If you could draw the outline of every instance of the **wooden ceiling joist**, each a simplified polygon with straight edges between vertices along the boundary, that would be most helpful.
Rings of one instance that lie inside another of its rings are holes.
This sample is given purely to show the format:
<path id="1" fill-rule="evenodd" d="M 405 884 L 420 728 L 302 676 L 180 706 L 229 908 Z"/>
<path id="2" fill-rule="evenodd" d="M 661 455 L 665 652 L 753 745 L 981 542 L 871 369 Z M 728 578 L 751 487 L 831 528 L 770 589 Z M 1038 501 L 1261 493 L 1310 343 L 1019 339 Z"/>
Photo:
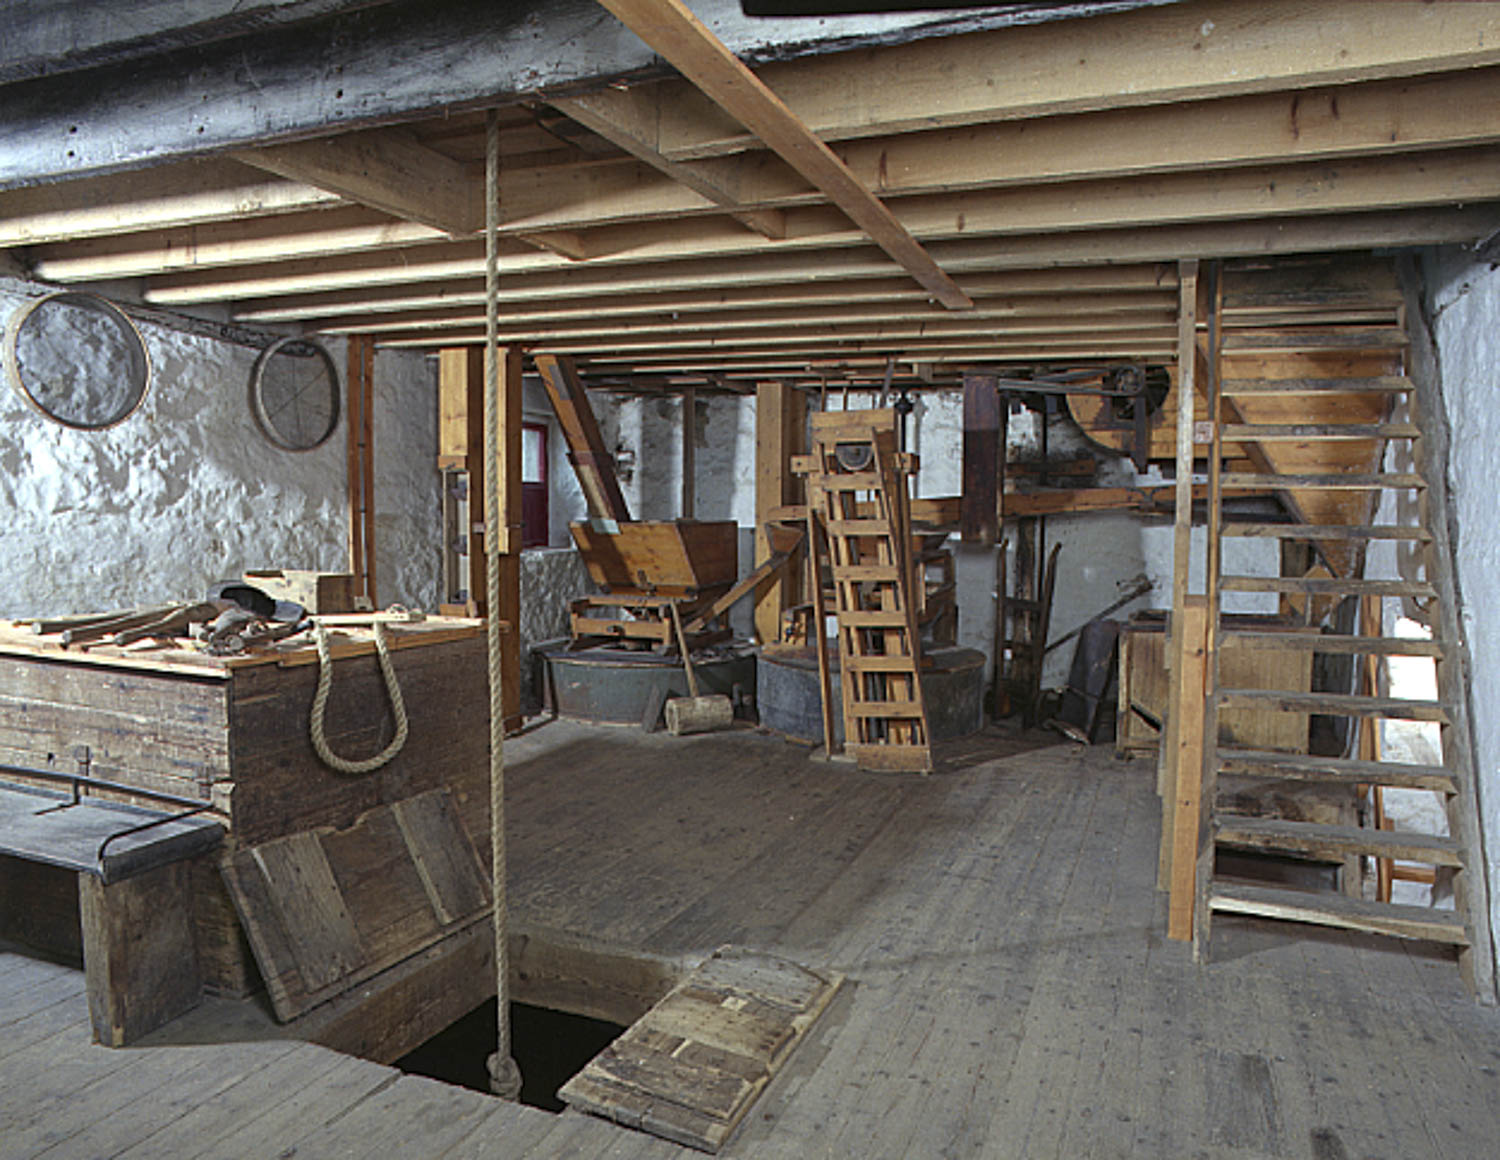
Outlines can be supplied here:
<path id="1" fill-rule="evenodd" d="M 1037 25 L 766 65 L 759 74 L 811 131 L 827 141 L 1015 119 L 1316 87 L 1500 64 L 1500 41 L 1495 35 L 1500 3 L 1413 4 L 1403 0 L 1340 0 L 1312 4 L 1303 0 L 1200 0 L 1090 19 L 1086 25 Z M 758 147 L 754 137 L 683 83 L 663 82 L 654 101 L 662 155 L 677 160 L 705 158 Z"/>
<path id="2" fill-rule="evenodd" d="M 0 248 L 26 246 L 146 230 L 235 221 L 346 205 L 339 195 L 303 184 L 272 177 L 233 161 L 217 160 L 168 166 L 98 178 L 0 192 Z"/>
<path id="3" fill-rule="evenodd" d="M 706 270 L 684 262 L 675 269 L 683 280 L 672 288 L 638 289 L 632 282 L 648 272 L 643 268 L 632 271 L 630 279 L 614 281 L 583 270 L 510 278 L 501 284 L 499 297 L 507 317 L 593 318 L 603 312 L 620 315 L 668 311 L 684 312 L 782 307 L 833 302 L 925 300 L 925 292 L 905 278 L 850 271 L 848 278 L 835 274 L 827 280 L 786 281 L 773 269 L 767 279 L 750 262 L 737 265 L 733 278 L 715 282 L 701 280 Z M 316 329 L 344 318 L 377 319 L 385 314 L 438 314 L 446 310 L 465 310 L 485 304 L 483 281 L 469 279 L 420 288 L 362 289 L 325 294 L 244 301 L 235 312 L 237 320 L 249 322 L 303 322 Z M 964 275 L 962 285 L 971 296 L 1002 297 L 1095 293 L 1104 294 L 1176 289 L 1175 266 L 1169 263 L 1135 263 L 1070 269 L 1014 270 L 1002 273 Z"/>
<path id="4" fill-rule="evenodd" d="M 484 218 L 482 181 L 477 181 L 468 167 L 419 142 L 408 130 L 392 128 L 264 147 L 235 153 L 236 158 L 247 164 L 324 190 L 407 221 L 418 222 L 452 234 L 472 234 L 482 227 Z"/>
<path id="5" fill-rule="evenodd" d="M 674 161 L 663 156 L 653 143 L 653 126 L 640 115 L 643 111 L 630 90 L 610 89 L 573 98 L 556 99 L 552 103 L 556 109 L 628 153 L 663 173 L 667 178 L 726 210 L 735 220 L 768 238 L 785 237 L 786 225 L 784 214 L 777 208 L 746 208 L 740 193 L 711 168 L 691 161 Z"/>
<path id="6" fill-rule="evenodd" d="M 889 209 L 849 172 L 841 160 L 799 120 L 772 91 L 707 29 L 679 0 L 600 0 L 601 4 L 671 64 L 709 98 L 818 189 L 864 233 L 948 309 L 968 309 L 970 301 Z"/>
<path id="7" fill-rule="evenodd" d="M 1242 169 L 1049 187 L 1011 189 L 900 201 L 902 219 L 939 254 L 938 243 L 955 238 L 1009 238 L 996 260 L 1003 265 L 1035 265 L 1025 257 L 1006 263 L 1004 253 L 1027 254 L 1022 235 L 1047 235 L 1045 248 L 1066 247 L 1068 232 L 1251 219 L 1268 224 L 1275 219 L 1500 200 L 1500 148 L 1492 147 L 1257 169 Z M 595 231 L 601 249 L 590 264 L 621 264 L 703 257 L 735 258 L 774 251 L 806 266 L 806 258 L 793 252 L 860 246 L 865 237 L 828 210 L 806 209 L 788 214 L 795 235 L 774 243 L 720 219 L 673 221 Z M 152 287 L 153 301 L 205 301 L 211 299 L 337 288 L 324 254 L 310 264 L 305 278 L 295 262 L 278 263 L 288 276 L 278 281 L 251 269 L 248 280 L 240 273 L 197 272 L 191 253 L 179 258 L 168 244 L 141 258 L 171 270 L 179 259 L 193 272 L 159 279 Z M 482 271 L 482 256 L 473 244 L 416 247 L 388 262 L 363 250 L 358 265 L 365 270 L 386 267 L 404 282 L 477 275 Z M 501 258 L 502 274 L 565 263 L 551 254 Z M 236 254 L 220 254 L 217 259 L 234 266 Z M 86 267 L 74 267 L 73 278 L 87 278 Z M 203 297 L 176 293 L 196 286 Z M 245 263 L 263 260 L 257 250 Z"/>
<path id="8" fill-rule="evenodd" d="M 710 332 L 727 327 L 802 329 L 849 322 L 940 321 L 945 317 L 924 297 L 895 298 L 866 297 L 861 300 L 845 295 L 808 298 L 799 306 L 773 307 L 761 301 L 726 310 L 689 306 L 664 310 L 659 307 L 621 311 L 608 301 L 594 300 L 591 308 L 574 308 L 569 318 L 555 307 L 503 311 L 501 322 L 509 333 L 559 337 Z M 1003 320 L 1089 315 L 1104 319 L 1174 311 L 1177 297 L 1171 290 L 1136 293 L 1088 294 L 993 298 L 978 296 L 965 284 L 976 304 L 964 317 Z M 379 333 L 399 329 L 460 330 L 484 325 L 483 311 L 466 308 L 454 312 L 413 311 L 357 321 L 323 320 L 315 327 L 321 332 L 335 334 Z"/>

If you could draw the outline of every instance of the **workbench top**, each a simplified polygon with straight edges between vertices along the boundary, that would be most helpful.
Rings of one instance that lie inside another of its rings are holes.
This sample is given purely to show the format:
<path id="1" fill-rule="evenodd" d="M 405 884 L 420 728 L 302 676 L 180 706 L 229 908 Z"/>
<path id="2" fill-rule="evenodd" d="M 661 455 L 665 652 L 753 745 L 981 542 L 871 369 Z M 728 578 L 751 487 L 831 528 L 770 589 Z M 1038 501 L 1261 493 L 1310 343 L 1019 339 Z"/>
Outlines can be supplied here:
<path id="1" fill-rule="evenodd" d="M 274 664 L 285 668 L 317 663 L 317 651 L 309 633 L 238 656 L 213 656 L 183 638 L 174 645 L 148 639 L 125 646 L 101 644 L 62 646 L 59 634 L 37 635 L 28 624 L 6 621 L 0 623 L 0 654 L 108 667 L 182 673 L 202 677 L 228 679 L 236 670 Z M 388 645 L 394 650 L 444 643 L 480 635 L 484 633 L 484 621 L 475 619 L 431 616 L 420 622 L 385 620 Z M 331 655 L 335 660 L 374 653 L 374 633 L 370 613 L 318 617 L 329 629 Z"/>

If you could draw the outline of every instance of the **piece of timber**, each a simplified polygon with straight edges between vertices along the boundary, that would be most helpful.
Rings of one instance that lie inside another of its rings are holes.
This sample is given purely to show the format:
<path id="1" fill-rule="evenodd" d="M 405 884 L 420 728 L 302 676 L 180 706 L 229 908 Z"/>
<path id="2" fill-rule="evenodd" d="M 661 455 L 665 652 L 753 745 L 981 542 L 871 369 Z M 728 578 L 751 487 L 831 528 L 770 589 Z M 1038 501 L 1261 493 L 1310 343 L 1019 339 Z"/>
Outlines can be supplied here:
<path id="1" fill-rule="evenodd" d="M 87 873 L 77 876 L 88 1003 L 95 1039 L 108 1046 L 126 1045 L 197 1005 L 202 996 L 202 978 L 192 929 L 188 865 L 176 861 L 110 884 Z"/>
<path id="2" fill-rule="evenodd" d="M 545 386 L 569 448 L 569 456 L 585 495 L 591 516 L 622 522 L 630 521 L 629 509 L 619 487 L 613 457 L 604 444 L 587 392 L 572 359 L 565 356 L 543 354 L 535 356 L 535 364 Z"/>
<path id="3" fill-rule="evenodd" d="M 1462 922 L 1449 910 L 1436 910 L 1426 907 L 1375 902 L 1332 893 L 1312 893 L 1232 883 L 1217 883 L 1211 892 L 1210 905 L 1214 911 L 1296 921 L 1364 932 L 1467 946 L 1469 940 Z"/>
<path id="4" fill-rule="evenodd" d="M 601 4 L 666 59 L 707 96 L 818 189 L 937 300 L 949 309 L 970 309 L 974 304 L 926 252 L 898 218 L 853 175 L 846 164 L 825 144 L 679 0 L 600 0 Z"/>
<path id="5" fill-rule="evenodd" d="M 1440 657 L 1446 655 L 1448 650 L 1442 642 L 1410 638 L 1351 636 L 1312 631 L 1304 632 L 1259 632 L 1254 630 L 1226 628 L 1219 635 L 1224 642 L 1232 641 L 1245 646 L 1295 650 L 1344 655 L 1383 655 Z"/>
<path id="6" fill-rule="evenodd" d="M 1449 793 L 1456 792 L 1456 780 L 1453 773 L 1440 766 L 1350 759 L 1247 749 L 1221 749 L 1217 751 L 1220 772 L 1227 775 L 1268 777 L 1278 779 L 1324 781 L 1355 785 L 1368 784 Z"/>
<path id="7" fill-rule="evenodd" d="M 1222 475 L 1221 486 L 1226 489 L 1287 490 L 1420 490 L 1426 487 L 1425 480 L 1418 474 L 1407 472 L 1329 474 L 1305 474 L 1301 475 L 1233 472 Z"/>
<path id="8" fill-rule="evenodd" d="M 1349 595 L 1402 596 L 1429 598 L 1436 596 L 1435 588 L 1423 582 L 1306 577 L 1276 577 L 1233 575 L 1226 575 L 1221 578 L 1222 591 Z"/>
<path id="9" fill-rule="evenodd" d="M 1245 817 L 1219 815 L 1217 839 L 1220 844 L 1255 849 L 1289 851 L 1338 860 L 1349 854 L 1367 854 L 1437 865 L 1462 866 L 1462 858 L 1459 844 L 1449 837 L 1407 832 L 1291 821 L 1278 818 Z"/>
<path id="10" fill-rule="evenodd" d="M 1412 526 L 1352 525 L 1310 525 L 1295 523 L 1230 522 L 1223 524 L 1223 535 L 1227 536 L 1314 540 L 1382 540 L 1409 541 L 1423 543 L 1430 541 L 1432 535 L 1423 528 Z"/>
<path id="11" fill-rule="evenodd" d="M 1231 441 L 1247 440 L 1260 442 L 1269 441 L 1334 441 L 1372 439 L 1417 438 L 1423 433 L 1415 424 L 1402 423 L 1369 424 L 1349 423 L 1345 424 L 1225 424 L 1222 429 L 1223 439 Z"/>
<path id="12" fill-rule="evenodd" d="M 1448 709 L 1438 701 L 1387 698 L 1318 692 L 1298 693 L 1276 690 L 1248 689 L 1221 689 L 1217 695 L 1221 707 L 1315 713 L 1339 716 L 1364 716 L 1428 721 L 1449 722 Z"/>
<path id="13" fill-rule="evenodd" d="M 1389 375 L 1364 378 L 1317 378 L 1249 379 L 1226 378 L 1221 385 L 1221 392 L 1226 395 L 1331 393 L 1338 394 L 1393 393 L 1409 392 L 1414 389 L 1410 380 L 1403 376 Z"/>

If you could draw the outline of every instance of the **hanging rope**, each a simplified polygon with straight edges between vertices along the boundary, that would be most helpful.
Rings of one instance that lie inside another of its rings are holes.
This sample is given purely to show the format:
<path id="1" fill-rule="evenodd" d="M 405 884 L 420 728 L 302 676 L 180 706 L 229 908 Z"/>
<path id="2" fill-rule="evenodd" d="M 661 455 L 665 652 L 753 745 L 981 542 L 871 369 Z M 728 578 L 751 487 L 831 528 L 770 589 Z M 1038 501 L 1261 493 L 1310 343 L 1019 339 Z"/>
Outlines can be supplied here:
<path id="1" fill-rule="evenodd" d="M 356 761 L 343 758 L 334 753 L 328 744 L 325 733 L 325 711 L 331 690 L 333 667 L 326 628 L 320 623 L 314 622 L 313 634 L 319 658 L 319 677 L 310 717 L 310 732 L 313 745 L 320 759 L 329 767 L 341 773 L 356 775 L 372 772 L 383 767 L 402 750 L 408 735 L 408 722 L 401 690 L 391 659 L 383 622 L 377 620 L 374 625 L 374 641 L 396 725 L 395 735 L 387 747 L 374 757 Z"/>
<path id="2" fill-rule="evenodd" d="M 497 1050 L 487 1061 L 492 1093 L 509 1100 L 519 1099 L 522 1078 L 511 1052 L 511 1034 L 508 992 L 508 922 L 503 764 L 504 715 L 501 625 L 499 620 L 501 544 L 509 530 L 501 509 L 498 470 L 500 459 L 500 359 L 498 345 L 498 261 L 499 123 L 497 110 L 490 109 L 486 121 L 485 235 L 486 249 L 486 318 L 484 432 L 486 603 L 490 707 L 490 760 L 493 927 L 497 1002 Z"/>

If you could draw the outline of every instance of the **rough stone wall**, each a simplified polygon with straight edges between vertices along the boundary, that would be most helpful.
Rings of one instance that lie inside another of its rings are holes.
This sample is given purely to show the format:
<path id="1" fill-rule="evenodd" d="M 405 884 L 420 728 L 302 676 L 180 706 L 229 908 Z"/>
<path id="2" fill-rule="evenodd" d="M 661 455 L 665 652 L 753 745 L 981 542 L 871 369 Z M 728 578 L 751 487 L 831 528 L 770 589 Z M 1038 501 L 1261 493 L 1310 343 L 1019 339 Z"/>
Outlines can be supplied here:
<path id="1" fill-rule="evenodd" d="M 263 438 L 248 409 L 248 381 L 256 350 L 143 322 L 141 330 L 155 373 L 143 406 L 123 424 L 99 433 L 64 428 L 34 411 L 5 374 L 0 395 L 0 616 L 64 613 L 199 597 L 214 580 L 264 566 L 342 571 L 346 566 L 345 436 L 342 426 L 322 448 L 302 453 L 280 451 Z M 438 600 L 439 501 L 435 471 L 436 411 L 434 376 L 419 356 L 382 352 L 377 359 L 375 416 L 378 599 L 431 608 Z M 4 279 L 0 284 L 0 317 L 7 320 L 36 293 L 36 288 Z M 332 345 L 335 361 L 343 367 L 343 347 Z"/>
<path id="2" fill-rule="evenodd" d="M 1457 526 L 1454 547 L 1462 629 L 1469 649 L 1472 711 L 1482 830 L 1485 836 L 1489 874 L 1492 929 L 1500 929 L 1500 716 L 1494 709 L 1500 702 L 1500 522 L 1495 519 L 1495 487 L 1500 471 L 1500 335 L 1500 272 L 1459 249 L 1439 251 L 1428 264 L 1429 309 L 1434 319 L 1443 401 L 1450 432 L 1448 471 L 1452 523 Z"/>

